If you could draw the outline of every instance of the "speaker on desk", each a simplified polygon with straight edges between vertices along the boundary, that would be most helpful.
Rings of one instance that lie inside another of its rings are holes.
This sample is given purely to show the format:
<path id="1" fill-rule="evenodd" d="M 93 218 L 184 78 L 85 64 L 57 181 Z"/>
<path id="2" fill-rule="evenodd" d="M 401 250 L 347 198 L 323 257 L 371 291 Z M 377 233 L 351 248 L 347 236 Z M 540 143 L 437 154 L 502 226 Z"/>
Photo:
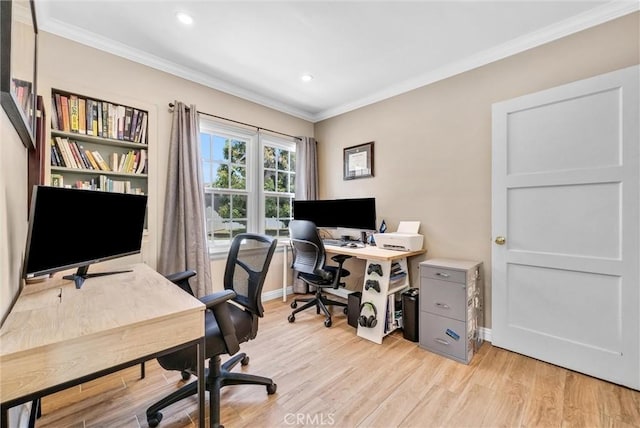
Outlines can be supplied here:
<path id="1" fill-rule="evenodd" d="M 362 293 L 358 291 L 359 292 L 353 292 L 348 295 L 347 304 L 347 312 L 348 324 L 356 329 L 358 326 L 358 319 L 360 315 L 360 308 Z"/>
<path id="2" fill-rule="evenodd" d="M 418 288 L 412 288 L 402 293 L 402 305 L 403 337 L 408 340 L 415 342 L 419 342 L 419 307 L 418 303 L 419 295 Z"/>

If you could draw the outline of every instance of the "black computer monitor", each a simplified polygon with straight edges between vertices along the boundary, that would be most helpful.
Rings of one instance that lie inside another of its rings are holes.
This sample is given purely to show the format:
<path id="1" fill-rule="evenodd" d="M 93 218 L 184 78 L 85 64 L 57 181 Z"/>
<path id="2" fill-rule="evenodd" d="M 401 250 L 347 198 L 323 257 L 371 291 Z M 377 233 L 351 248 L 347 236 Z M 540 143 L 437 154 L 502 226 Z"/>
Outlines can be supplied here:
<path id="1" fill-rule="evenodd" d="M 370 197 L 368 198 L 334 199 L 330 200 L 305 200 L 303 201 L 295 200 L 293 206 L 293 213 L 294 219 L 308 220 L 314 222 L 317 227 L 326 228 L 348 228 L 368 231 L 372 230 L 376 230 L 376 221 L 375 198 Z"/>
<path id="2" fill-rule="evenodd" d="M 27 279 L 68 269 L 78 267 L 76 274 L 63 277 L 74 280 L 78 289 L 85 279 L 94 276 L 115 273 L 109 272 L 94 274 L 86 273 L 90 264 L 139 253 L 144 229 L 147 200 L 147 195 L 140 195 L 44 186 L 34 186 L 31 205 L 23 275 Z"/>

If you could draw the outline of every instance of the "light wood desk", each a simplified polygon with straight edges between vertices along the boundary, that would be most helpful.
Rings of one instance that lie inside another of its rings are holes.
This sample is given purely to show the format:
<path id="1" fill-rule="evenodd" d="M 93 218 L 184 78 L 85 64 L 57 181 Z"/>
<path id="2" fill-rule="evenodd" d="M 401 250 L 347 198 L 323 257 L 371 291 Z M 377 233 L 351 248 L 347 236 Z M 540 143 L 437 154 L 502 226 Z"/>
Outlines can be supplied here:
<path id="1" fill-rule="evenodd" d="M 325 251 L 328 253 L 348 255 L 366 261 L 361 303 L 370 302 L 377 308 L 377 324 L 374 328 L 358 326 L 357 335 L 381 345 L 383 337 L 392 332 L 394 328 L 385 325 L 386 310 L 389 296 L 409 288 L 409 273 L 407 260 L 409 257 L 426 253 L 424 249 L 413 251 L 400 251 L 384 249 L 368 245 L 364 247 L 354 248 L 343 246 L 325 245 Z M 407 274 L 403 281 L 391 282 L 391 267 L 394 262 L 399 263 L 401 269 Z M 366 287 L 366 282 L 369 279 L 378 281 L 380 291 Z M 326 288 L 326 291 L 346 298 L 349 293 L 342 289 L 335 290 Z M 369 271 L 372 264 L 381 266 L 382 275 Z M 286 300 L 286 291 L 287 283 L 286 271 L 283 286 L 283 299 Z"/>
<path id="2" fill-rule="evenodd" d="M 205 305 L 182 290 L 145 264 L 136 264 L 129 267 L 131 272 L 87 279 L 81 289 L 77 289 L 71 280 L 53 279 L 40 283 L 26 284 L 0 330 L 0 400 L 2 408 L 2 428 L 8 425 L 7 409 L 147 360 L 182 347 L 198 345 L 199 425 L 204 428 L 204 331 Z"/>

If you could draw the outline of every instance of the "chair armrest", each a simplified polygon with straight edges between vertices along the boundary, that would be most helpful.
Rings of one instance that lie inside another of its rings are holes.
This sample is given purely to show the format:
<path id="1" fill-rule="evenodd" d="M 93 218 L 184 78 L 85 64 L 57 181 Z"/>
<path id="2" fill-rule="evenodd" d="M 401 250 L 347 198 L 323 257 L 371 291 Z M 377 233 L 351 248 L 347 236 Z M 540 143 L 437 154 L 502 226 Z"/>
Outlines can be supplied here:
<path id="1" fill-rule="evenodd" d="M 236 296 L 235 290 L 222 290 L 199 298 L 200 301 L 206 305 L 208 309 L 212 311 L 217 323 L 229 355 L 233 355 L 238 352 L 240 348 L 235 329 L 229 310 L 229 306 L 226 302 Z"/>
<path id="2" fill-rule="evenodd" d="M 193 270 L 185 270 L 185 271 L 173 273 L 165 276 L 170 281 L 175 283 L 183 281 L 188 279 L 196 275 L 196 272 Z"/>
<path id="3" fill-rule="evenodd" d="M 165 276 L 165 278 L 172 282 L 178 286 L 184 291 L 194 296 L 195 296 L 191 287 L 189 283 L 190 278 L 196 275 L 196 272 L 193 270 L 186 270 L 179 272 L 173 273 Z"/>
<path id="4" fill-rule="evenodd" d="M 235 291 L 231 290 L 225 290 L 217 292 L 199 298 L 200 301 L 206 305 L 207 309 L 212 309 L 216 306 L 223 302 L 225 302 L 235 297 L 236 295 Z"/>
<path id="5" fill-rule="evenodd" d="M 350 258 L 353 256 L 341 254 L 337 254 L 339 255 L 332 256 L 331 259 L 332 260 L 335 262 L 340 264 L 341 265 L 343 264 L 345 260 Z"/>

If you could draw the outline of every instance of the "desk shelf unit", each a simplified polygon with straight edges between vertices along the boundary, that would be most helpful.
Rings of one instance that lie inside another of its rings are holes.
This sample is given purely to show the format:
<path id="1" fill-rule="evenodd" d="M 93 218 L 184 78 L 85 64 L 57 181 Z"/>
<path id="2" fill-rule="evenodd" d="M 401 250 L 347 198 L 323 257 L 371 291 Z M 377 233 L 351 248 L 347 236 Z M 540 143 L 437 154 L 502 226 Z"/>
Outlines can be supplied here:
<path id="1" fill-rule="evenodd" d="M 380 260 L 367 259 L 364 283 L 361 300 L 361 308 L 366 301 L 376 306 L 377 322 L 374 327 L 368 327 L 358 324 L 357 335 L 376 343 L 381 344 L 384 337 L 402 326 L 402 314 L 397 312 L 401 310 L 400 293 L 410 287 L 407 258 L 403 257 L 398 259 Z M 392 280 L 392 271 L 405 273 L 399 280 Z M 367 281 L 377 281 L 380 290 L 367 285 Z M 374 271 L 378 266 L 382 270 L 382 275 Z M 361 312 L 365 315 L 370 315 L 372 311 L 365 312 L 364 307 Z"/>

